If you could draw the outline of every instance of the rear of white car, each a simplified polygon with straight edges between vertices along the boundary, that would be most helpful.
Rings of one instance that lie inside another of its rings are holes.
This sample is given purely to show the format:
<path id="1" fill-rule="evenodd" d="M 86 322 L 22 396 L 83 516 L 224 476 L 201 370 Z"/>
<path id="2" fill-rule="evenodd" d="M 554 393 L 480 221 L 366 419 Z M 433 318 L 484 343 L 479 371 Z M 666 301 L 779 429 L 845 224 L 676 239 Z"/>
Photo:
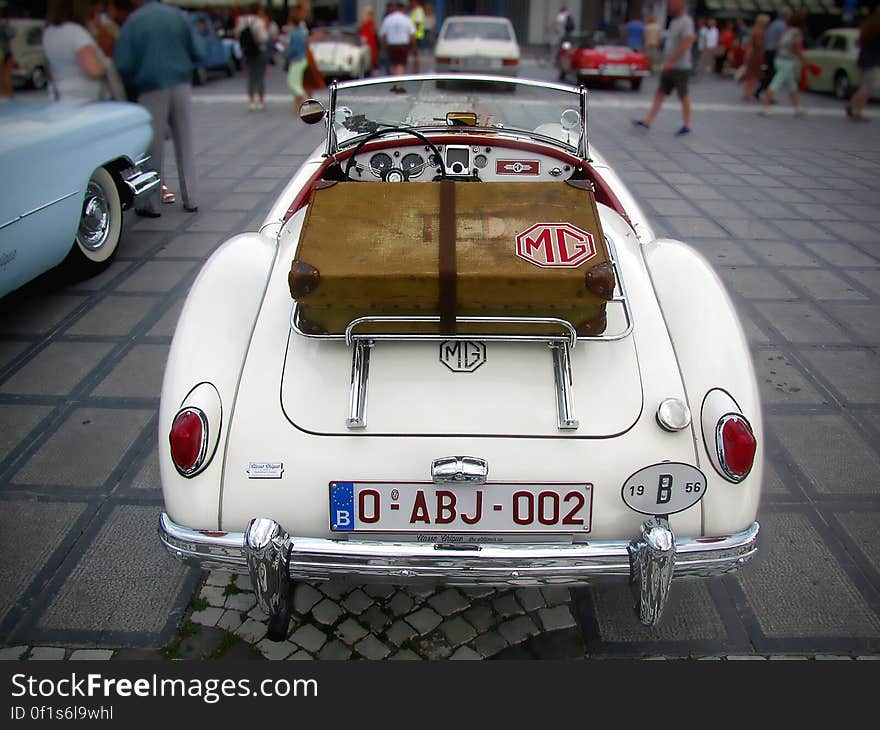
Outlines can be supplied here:
<path id="1" fill-rule="evenodd" d="M 517 76 L 519 72 L 520 50 L 512 24 L 507 18 L 486 16 L 454 16 L 446 19 L 439 34 L 435 49 L 435 70 L 439 73 L 489 73 L 498 75 Z"/>

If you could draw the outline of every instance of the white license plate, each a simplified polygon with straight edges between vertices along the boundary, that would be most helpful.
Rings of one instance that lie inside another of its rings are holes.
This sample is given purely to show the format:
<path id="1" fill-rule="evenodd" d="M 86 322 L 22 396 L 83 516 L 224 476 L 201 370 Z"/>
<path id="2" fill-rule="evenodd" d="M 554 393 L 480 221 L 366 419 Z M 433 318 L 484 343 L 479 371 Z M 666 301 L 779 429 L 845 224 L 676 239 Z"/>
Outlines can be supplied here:
<path id="1" fill-rule="evenodd" d="M 485 58 L 479 57 L 462 58 L 461 65 L 465 67 L 490 68 L 501 68 L 501 63 L 500 59 Z"/>
<path id="2" fill-rule="evenodd" d="M 517 483 L 491 483 L 483 485 L 355 482 L 335 481 L 329 487 L 331 531 L 340 532 L 403 532 L 490 533 L 499 532 L 566 533 L 588 533 L 591 527 L 592 485 L 584 483 L 561 484 Z"/>
<path id="3" fill-rule="evenodd" d="M 607 75 L 630 75 L 630 70 L 629 66 L 625 65 L 609 65 L 604 68 L 603 72 Z"/>

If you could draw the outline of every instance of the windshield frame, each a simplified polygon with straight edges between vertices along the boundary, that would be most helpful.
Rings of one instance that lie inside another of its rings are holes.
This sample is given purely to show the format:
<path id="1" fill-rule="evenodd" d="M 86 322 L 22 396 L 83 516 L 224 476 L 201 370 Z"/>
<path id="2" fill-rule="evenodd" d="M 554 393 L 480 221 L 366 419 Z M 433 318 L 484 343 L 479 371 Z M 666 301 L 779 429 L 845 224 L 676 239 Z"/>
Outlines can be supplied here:
<path id="1" fill-rule="evenodd" d="M 333 81 L 329 86 L 329 108 L 326 116 L 327 136 L 325 156 L 333 156 L 341 150 L 342 146 L 337 138 L 335 122 L 337 97 L 338 90 L 383 85 L 390 83 L 445 81 L 464 83 L 500 83 L 558 91 L 572 95 L 572 100 L 579 110 L 581 122 L 577 146 L 566 144 L 560 140 L 527 130 L 515 128 L 492 130 L 494 132 L 530 137 L 541 142 L 555 145 L 569 154 L 573 153 L 585 160 L 589 159 L 587 103 L 587 89 L 582 86 L 490 75 L 470 74 L 412 74 L 392 77 L 380 77 L 353 81 L 341 82 Z M 432 132 L 462 132 L 460 127 L 439 127 L 435 125 L 425 125 L 413 128 L 421 131 L 428 130 Z M 349 147 L 357 142 L 359 138 L 346 138 L 344 147 Z M 476 133 L 481 128 L 469 128 Z"/>

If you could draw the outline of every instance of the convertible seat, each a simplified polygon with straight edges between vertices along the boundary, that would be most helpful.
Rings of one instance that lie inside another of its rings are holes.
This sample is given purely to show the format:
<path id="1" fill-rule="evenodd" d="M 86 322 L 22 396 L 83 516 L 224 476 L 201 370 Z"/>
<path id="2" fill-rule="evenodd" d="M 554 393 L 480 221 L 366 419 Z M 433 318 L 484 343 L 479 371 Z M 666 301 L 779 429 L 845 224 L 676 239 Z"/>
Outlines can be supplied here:
<path id="1" fill-rule="evenodd" d="M 605 302 L 612 297 L 616 282 L 590 182 L 457 182 L 446 180 L 426 183 L 377 183 L 343 182 L 321 185 L 313 190 L 296 255 L 288 278 L 291 295 L 301 306 L 299 326 L 310 334 L 341 334 L 352 319 L 367 316 L 440 316 L 439 324 L 372 323 L 358 328 L 359 332 L 455 334 L 557 334 L 559 329 L 547 324 L 495 323 L 490 325 L 457 322 L 458 316 L 559 318 L 571 322 L 581 335 L 599 334 L 605 330 Z"/>

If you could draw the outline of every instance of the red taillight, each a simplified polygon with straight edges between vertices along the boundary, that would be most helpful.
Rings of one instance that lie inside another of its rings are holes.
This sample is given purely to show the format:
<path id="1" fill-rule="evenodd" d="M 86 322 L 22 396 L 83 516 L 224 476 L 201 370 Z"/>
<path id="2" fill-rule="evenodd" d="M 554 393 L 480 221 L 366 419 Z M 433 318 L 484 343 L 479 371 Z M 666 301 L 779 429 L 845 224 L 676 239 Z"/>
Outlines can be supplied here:
<path id="1" fill-rule="evenodd" d="M 170 447 L 172 459 L 177 469 L 183 476 L 189 476 L 195 473 L 203 464 L 206 452 L 207 442 L 207 423 L 204 413 L 197 409 L 191 408 L 185 408 L 178 413 L 173 422 L 170 434 Z"/>
<path id="2" fill-rule="evenodd" d="M 716 445 L 721 466 L 727 477 L 735 482 L 739 482 L 747 476 L 753 466 L 757 445 L 756 440 L 749 424 L 743 417 L 735 414 L 727 414 L 719 420 L 716 433 Z"/>
<path id="3" fill-rule="evenodd" d="M 448 64 L 452 63 L 452 59 L 451 59 L 447 57 L 436 57 L 435 59 L 435 63 L 440 64 Z"/>
<path id="4" fill-rule="evenodd" d="M 503 59 L 502 64 L 503 62 L 503 66 L 516 66 L 518 65 L 519 59 L 515 58 L 510 58 L 508 59 Z"/>

